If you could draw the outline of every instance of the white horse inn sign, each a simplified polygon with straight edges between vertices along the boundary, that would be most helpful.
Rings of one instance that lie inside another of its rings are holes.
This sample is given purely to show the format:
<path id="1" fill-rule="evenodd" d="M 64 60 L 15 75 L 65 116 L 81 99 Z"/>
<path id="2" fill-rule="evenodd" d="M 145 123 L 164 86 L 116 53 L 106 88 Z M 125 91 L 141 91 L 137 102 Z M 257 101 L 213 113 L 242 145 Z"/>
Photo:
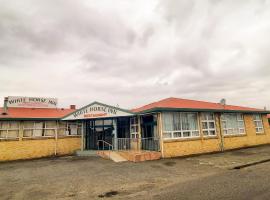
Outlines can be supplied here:
<path id="1" fill-rule="evenodd" d="M 57 102 L 58 102 L 56 98 L 50 98 L 32 97 L 12 96 L 9 96 L 8 99 L 7 103 L 7 107 L 15 107 L 32 108 L 56 108 L 57 106 Z"/>
<path id="2" fill-rule="evenodd" d="M 129 116 L 133 115 L 131 112 L 126 110 L 104 104 L 98 102 L 94 102 L 94 103 L 88 105 L 70 114 L 63 119 L 66 120 L 71 120 L 84 119 L 101 118 L 118 117 L 125 116 Z"/>

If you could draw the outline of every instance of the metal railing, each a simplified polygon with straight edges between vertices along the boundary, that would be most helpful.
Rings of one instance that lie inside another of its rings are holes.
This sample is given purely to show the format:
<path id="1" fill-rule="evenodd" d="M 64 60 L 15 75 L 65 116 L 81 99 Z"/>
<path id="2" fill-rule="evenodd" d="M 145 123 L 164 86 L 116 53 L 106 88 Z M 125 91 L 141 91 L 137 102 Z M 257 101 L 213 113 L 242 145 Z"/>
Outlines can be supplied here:
<path id="1" fill-rule="evenodd" d="M 160 142 L 159 138 L 154 137 L 151 137 L 147 138 L 121 138 L 113 139 L 113 149 L 116 150 L 120 151 L 139 150 L 158 151 L 160 151 Z"/>
<path id="2" fill-rule="evenodd" d="M 113 145 L 103 140 L 98 140 L 97 142 L 98 150 L 113 150 Z"/>
<path id="3" fill-rule="evenodd" d="M 141 138 L 141 149 L 143 150 L 156 151 L 160 151 L 160 142 L 159 138 L 151 137 L 147 138 Z"/>

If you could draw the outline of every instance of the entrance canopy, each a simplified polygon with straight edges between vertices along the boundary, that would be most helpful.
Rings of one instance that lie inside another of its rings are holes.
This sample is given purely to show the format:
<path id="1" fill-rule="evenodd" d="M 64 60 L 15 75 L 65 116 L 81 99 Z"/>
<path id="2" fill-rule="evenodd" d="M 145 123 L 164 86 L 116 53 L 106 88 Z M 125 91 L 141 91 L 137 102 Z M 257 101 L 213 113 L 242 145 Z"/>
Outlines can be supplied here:
<path id="1" fill-rule="evenodd" d="M 134 113 L 128 110 L 127 110 L 112 106 L 97 102 L 94 102 L 80 109 L 75 111 L 64 117 L 63 118 L 62 120 L 77 120 L 88 119 L 105 118 L 122 117 L 126 116 L 130 116 L 134 115 Z"/>

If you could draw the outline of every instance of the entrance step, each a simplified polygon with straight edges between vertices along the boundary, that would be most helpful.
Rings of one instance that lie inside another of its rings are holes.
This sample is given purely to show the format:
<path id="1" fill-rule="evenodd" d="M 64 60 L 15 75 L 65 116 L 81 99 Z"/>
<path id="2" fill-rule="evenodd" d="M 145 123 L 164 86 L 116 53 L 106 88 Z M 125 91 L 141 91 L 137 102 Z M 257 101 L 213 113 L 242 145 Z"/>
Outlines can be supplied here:
<path id="1" fill-rule="evenodd" d="M 119 154 L 119 152 L 113 151 L 97 151 L 97 155 L 98 155 L 103 158 L 105 159 L 109 159 L 114 161 L 115 162 L 124 162 L 128 160 L 126 159 Z"/>
<path id="2" fill-rule="evenodd" d="M 97 151 L 93 150 L 83 150 L 85 151 L 78 150 L 78 152 L 77 150 L 75 154 L 78 156 L 84 156 L 88 157 L 89 155 L 89 157 L 94 156 L 92 157 L 97 157 Z"/>
<path id="3" fill-rule="evenodd" d="M 157 160 L 161 159 L 161 152 L 151 151 L 119 151 L 119 154 L 123 157 L 130 161 L 135 162 L 140 162 L 152 160 Z"/>
<path id="4" fill-rule="evenodd" d="M 150 151 L 97 151 L 97 155 L 105 159 L 109 159 L 114 161 L 117 162 L 131 161 L 132 162 L 140 162 L 152 160 L 156 160 L 161 159 L 161 154 L 160 152 Z"/>

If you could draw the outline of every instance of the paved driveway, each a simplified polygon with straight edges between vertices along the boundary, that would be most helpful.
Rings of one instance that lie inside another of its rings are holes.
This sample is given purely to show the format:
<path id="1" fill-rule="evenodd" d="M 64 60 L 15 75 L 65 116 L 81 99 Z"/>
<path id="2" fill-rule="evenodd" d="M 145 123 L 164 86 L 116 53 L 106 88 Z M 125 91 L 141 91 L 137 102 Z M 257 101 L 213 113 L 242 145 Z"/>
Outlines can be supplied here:
<path id="1" fill-rule="evenodd" d="M 260 160 L 270 159 L 270 146 L 259 147 L 223 153 L 185 158 L 166 159 L 139 163 L 132 163 L 128 162 L 120 163 L 115 163 L 109 160 L 93 157 L 86 158 L 73 156 L 26 161 L 3 163 L 0 164 L 0 199 L 111 199 L 169 199 L 173 198 L 178 199 L 220 199 L 233 196 L 238 197 L 248 192 L 251 197 L 259 197 L 263 199 L 265 195 L 269 194 L 269 177 L 270 163 L 267 162 L 238 170 L 231 170 L 232 167 Z"/>

